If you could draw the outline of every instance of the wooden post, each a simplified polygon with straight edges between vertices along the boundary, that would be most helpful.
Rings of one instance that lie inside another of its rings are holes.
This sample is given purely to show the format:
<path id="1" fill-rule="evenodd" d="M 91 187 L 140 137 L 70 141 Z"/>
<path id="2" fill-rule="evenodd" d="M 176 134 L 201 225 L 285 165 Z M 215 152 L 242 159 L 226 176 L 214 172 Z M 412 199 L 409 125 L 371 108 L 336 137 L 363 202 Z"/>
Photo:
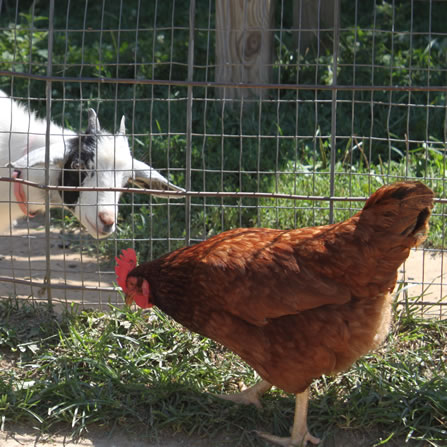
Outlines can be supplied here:
<path id="1" fill-rule="evenodd" d="M 261 84 L 270 83 L 272 78 L 273 44 L 273 26 L 274 0 L 216 0 L 216 81 L 228 83 L 248 83 Z M 256 88 L 251 89 L 225 88 L 219 88 L 218 95 L 222 98 L 228 99 L 245 98 L 251 96 L 263 97 L 266 93 L 266 89 Z"/>
<path id="2" fill-rule="evenodd" d="M 296 34 L 298 49 L 302 52 L 313 46 L 315 41 L 320 41 L 321 45 L 330 47 L 328 40 L 332 38 L 334 34 L 334 29 L 339 27 L 340 6 L 340 2 L 336 0 L 295 0 L 293 9 L 294 21 L 293 21 Z M 339 11 L 336 19 L 334 12 L 336 7 Z M 320 32 L 323 29 L 327 31 Z"/>

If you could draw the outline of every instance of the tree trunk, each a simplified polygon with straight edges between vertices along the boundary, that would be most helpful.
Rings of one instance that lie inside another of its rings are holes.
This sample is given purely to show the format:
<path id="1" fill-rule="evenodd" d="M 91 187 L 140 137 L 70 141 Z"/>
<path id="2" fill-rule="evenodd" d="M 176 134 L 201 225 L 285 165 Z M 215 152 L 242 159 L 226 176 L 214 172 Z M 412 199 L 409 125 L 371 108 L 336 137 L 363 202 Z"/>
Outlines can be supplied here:
<path id="1" fill-rule="evenodd" d="M 228 83 L 242 83 L 263 84 L 270 83 L 272 78 L 273 42 L 273 26 L 274 0 L 216 0 L 216 81 Z M 221 98 L 229 99 L 244 98 L 251 96 L 263 97 L 266 93 L 266 89 L 256 88 L 219 88 L 218 93 Z"/>
<path id="2" fill-rule="evenodd" d="M 335 23 L 334 14 L 334 7 L 340 8 L 340 2 L 337 0 L 295 0 L 293 12 L 294 16 L 294 26 L 297 42 L 297 46 L 300 52 L 303 52 L 310 48 L 314 47 L 315 42 L 324 47 L 331 47 L 330 42 L 333 37 L 335 27 L 339 27 L 339 23 Z"/>

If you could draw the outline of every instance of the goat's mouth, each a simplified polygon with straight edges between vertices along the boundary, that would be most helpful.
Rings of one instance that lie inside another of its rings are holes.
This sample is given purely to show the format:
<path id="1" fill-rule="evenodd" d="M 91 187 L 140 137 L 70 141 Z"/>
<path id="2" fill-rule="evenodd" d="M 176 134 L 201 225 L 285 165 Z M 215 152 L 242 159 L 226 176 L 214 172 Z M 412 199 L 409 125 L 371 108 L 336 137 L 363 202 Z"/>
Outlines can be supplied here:
<path id="1" fill-rule="evenodd" d="M 114 231 L 114 225 L 110 225 L 104 226 L 101 227 L 102 224 L 98 225 L 92 223 L 90 219 L 86 216 L 84 216 L 83 223 L 85 227 L 92 237 L 96 238 L 97 239 L 102 239 L 107 237 L 111 235 Z"/>

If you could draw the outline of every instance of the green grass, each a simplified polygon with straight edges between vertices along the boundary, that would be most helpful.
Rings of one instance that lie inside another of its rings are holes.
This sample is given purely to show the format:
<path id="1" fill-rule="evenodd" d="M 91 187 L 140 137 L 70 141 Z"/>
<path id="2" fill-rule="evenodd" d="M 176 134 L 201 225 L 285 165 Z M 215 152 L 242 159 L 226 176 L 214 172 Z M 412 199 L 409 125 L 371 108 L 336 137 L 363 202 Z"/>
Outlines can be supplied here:
<path id="1" fill-rule="evenodd" d="M 132 312 L 127 309 L 111 308 L 108 313 L 86 311 L 79 314 L 67 314 L 57 320 L 43 308 L 11 300 L 0 301 L 0 421 L 5 427 L 14 422 L 25 422 L 48 432 L 64 427 L 76 435 L 82 434 L 92 424 L 138 432 L 153 438 L 166 431 L 204 437 L 220 445 L 261 446 L 266 444 L 253 434 L 253 429 L 264 429 L 286 437 L 292 421 L 294 408 L 294 397 L 275 390 L 264 397 L 262 411 L 249 407 L 240 407 L 217 399 L 206 393 L 234 392 L 241 380 L 249 385 L 257 380 L 256 374 L 234 355 L 211 341 L 190 333 L 159 312 Z M 359 361 L 347 373 L 331 378 L 324 377 L 313 383 L 309 417 L 310 431 L 327 439 L 345 433 L 377 433 L 370 440 L 372 446 L 390 438 L 388 445 L 418 445 L 445 446 L 447 414 L 446 350 L 447 322 L 418 320 L 402 312 L 383 348 Z"/>
<path id="2" fill-rule="evenodd" d="M 229 107 L 217 99 L 214 88 L 193 88 L 191 173 L 192 191 L 254 191 L 305 194 L 328 196 L 331 131 L 331 91 L 270 91 L 267 100 L 256 102 L 249 108 Z M 341 91 L 337 92 L 336 195 L 367 196 L 378 186 L 400 178 L 420 178 L 435 190 L 437 197 L 445 198 L 446 160 L 445 143 L 445 92 Z M 62 0 L 56 5 L 53 62 L 53 73 L 58 76 L 115 77 L 145 79 L 187 79 L 188 3 L 170 2 L 154 3 L 142 9 L 140 0 L 128 0 L 122 15 L 123 2 L 117 1 L 101 2 L 70 2 Z M 447 39 L 444 35 L 447 11 L 442 2 L 432 2 L 429 9 L 424 2 L 361 1 L 355 2 L 344 0 L 342 6 L 337 82 L 341 85 L 382 86 L 445 86 L 445 63 L 447 55 Z M 82 83 L 69 81 L 52 83 L 52 120 L 76 130 L 85 129 L 88 106 L 97 109 L 102 127 L 116 130 L 121 114 L 125 114 L 132 148 L 137 157 L 166 173 L 168 167 L 171 180 L 181 186 L 185 186 L 187 91 L 185 87 L 172 86 L 118 85 L 96 82 Z M 328 203 L 240 199 L 192 198 L 191 238 L 198 239 L 238 226 L 278 226 L 285 228 L 328 223 Z M 182 245 L 185 234 L 185 202 L 126 195 L 121 201 L 118 239 L 84 244 L 110 258 L 132 241 L 143 259 L 155 258 Z M 0 34 L 0 69 L 45 75 L 48 61 L 48 2 L 21 1 L 17 8 L 4 7 L 0 19 L 4 32 Z M 285 0 L 277 7 L 276 25 L 283 30 L 274 34 L 274 83 L 330 85 L 332 79 L 332 42 L 323 36 L 321 48 L 298 53 L 291 29 L 293 0 Z M 214 81 L 215 44 L 213 28 L 215 23 L 214 1 L 197 0 L 194 81 Z M 45 82 L 4 76 L 0 80 L 0 87 L 24 98 L 32 97 L 30 106 L 44 114 L 45 98 Z M 439 205 L 434 210 L 430 242 L 436 248 L 444 247 L 444 207 Z M 337 203 L 334 219 L 345 219 L 359 203 Z M 73 223 L 69 217 L 63 217 L 64 226 Z"/>
<path id="3" fill-rule="evenodd" d="M 329 224 L 329 203 L 325 201 L 278 199 L 192 198 L 191 225 L 191 235 L 193 239 L 200 240 L 232 228 L 243 227 L 269 227 L 286 229 Z M 121 206 L 117 237 L 99 241 L 89 240 L 83 247 L 108 259 L 114 259 L 115 253 L 133 244 L 142 259 L 153 259 L 184 245 L 185 211 L 183 200 L 169 202 L 163 199 L 150 199 L 146 196 L 134 198 L 138 212 L 128 215 L 128 204 L 124 201 Z M 443 176 L 446 162 L 444 155 L 433 149 L 428 150 L 427 164 L 421 173 L 421 154 L 425 151 L 421 146 L 420 150 L 408 155 L 409 164 L 392 162 L 377 164 L 368 164 L 359 159 L 353 163 L 340 161 L 336 163 L 336 178 L 335 195 L 341 197 L 367 197 L 383 185 L 406 179 L 422 181 L 434 190 L 435 197 L 445 197 Z M 279 192 L 277 193 L 328 197 L 330 189 L 329 168 L 322 163 L 315 169 L 307 158 L 288 162 L 284 167 L 284 172 L 276 176 L 272 173 L 261 175 L 256 186 L 256 176 L 244 176 L 247 187 L 243 191 Z M 430 221 L 430 234 L 426 246 L 432 248 L 443 248 L 445 243 L 445 205 L 436 203 Z M 363 202 L 341 202 L 334 203 L 334 222 L 344 221 L 364 206 Z M 218 189 L 211 186 L 204 190 L 213 191 Z M 80 225 L 71 218 L 72 225 Z M 193 190 L 202 190 L 198 184 Z M 144 205 L 149 199 L 151 206 Z M 67 220 L 62 224 L 67 227 Z"/>

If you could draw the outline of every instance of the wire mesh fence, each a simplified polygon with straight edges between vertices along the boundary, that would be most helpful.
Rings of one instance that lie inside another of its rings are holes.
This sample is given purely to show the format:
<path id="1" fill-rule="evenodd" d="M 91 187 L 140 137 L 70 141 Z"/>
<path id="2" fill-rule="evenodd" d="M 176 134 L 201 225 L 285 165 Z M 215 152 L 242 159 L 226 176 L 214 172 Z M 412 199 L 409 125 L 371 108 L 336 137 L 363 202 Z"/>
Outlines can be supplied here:
<path id="1" fill-rule="evenodd" d="M 426 314 L 442 317 L 445 306 L 445 183 L 447 115 L 446 99 L 447 13 L 445 1 L 426 0 L 396 1 L 283 0 L 279 1 L 192 0 L 188 2 L 135 0 L 98 2 L 80 1 L 41 2 L 0 0 L 0 89 L 27 108 L 18 120 L 11 120 L 10 106 L 2 106 L 0 135 L 2 158 L 0 203 L 5 221 L 20 220 L 1 234 L 0 295 L 3 299 L 11 295 L 69 305 L 96 306 L 122 302 L 114 288 L 114 257 L 120 249 L 134 246 L 142 259 L 152 259 L 181 246 L 199 241 L 229 228 L 252 226 L 294 228 L 343 220 L 362 207 L 363 200 L 379 186 L 400 179 L 420 179 L 434 190 L 437 198 L 431 225 L 431 236 L 423 249 L 414 251 L 399 273 L 398 299 Z M 67 149 L 69 138 L 77 141 L 80 161 L 84 143 L 94 134 L 88 109 L 95 109 L 103 133 L 90 151 L 99 151 L 106 139 L 114 150 L 113 169 L 105 168 L 97 155 L 93 166 L 83 163 L 68 166 L 64 155 L 53 163 L 55 138 Z M 131 173 L 126 178 L 145 187 L 140 190 L 117 179 L 117 173 L 124 173 L 121 118 L 123 114 L 132 159 L 146 164 L 187 192 L 169 193 Z M 18 179 L 12 164 L 36 143 L 31 142 L 37 136 L 44 150 L 32 173 L 26 166 Z M 111 234 L 106 239 L 100 213 L 101 195 L 112 194 L 105 205 L 113 206 L 118 195 L 122 194 Z M 48 209 L 41 216 L 32 218 L 16 210 L 21 197 L 14 192 L 20 183 L 32 209 Z M 43 119 L 38 131 L 31 129 L 30 109 Z M 95 195 L 77 208 L 72 196 Z M 62 168 L 75 174 L 72 183 L 61 181 Z M 11 130 L 23 136 L 21 145 L 12 141 Z"/>

